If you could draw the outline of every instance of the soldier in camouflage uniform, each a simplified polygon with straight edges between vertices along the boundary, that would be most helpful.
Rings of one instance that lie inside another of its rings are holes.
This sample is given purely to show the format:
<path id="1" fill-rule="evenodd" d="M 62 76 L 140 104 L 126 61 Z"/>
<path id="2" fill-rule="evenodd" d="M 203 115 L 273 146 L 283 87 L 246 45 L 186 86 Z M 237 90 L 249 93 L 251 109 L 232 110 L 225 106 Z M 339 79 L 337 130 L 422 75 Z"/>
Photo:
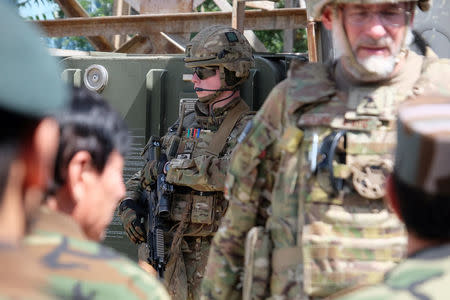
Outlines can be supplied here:
<path id="1" fill-rule="evenodd" d="M 447 299 L 449 292 L 448 283 L 450 279 L 450 224 L 448 220 L 450 213 L 450 98 L 426 97 L 409 102 L 399 108 L 398 141 L 394 171 L 387 184 L 388 198 L 389 202 L 394 211 L 405 224 L 408 232 L 408 258 L 392 270 L 386 274 L 383 283 L 342 297 L 341 300 L 386 299 Z"/>
<path id="2" fill-rule="evenodd" d="M 382 201 L 385 194 L 384 182 L 392 167 L 392 152 L 395 146 L 395 123 L 398 104 L 408 98 L 425 93 L 449 94 L 450 62 L 437 58 L 430 50 L 425 57 L 407 50 L 415 4 L 424 11 L 430 7 L 428 1 L 356 0 L 321 0 L 312 3 L 315 19 L 322 17 L 323 26 L 332 31 L 339 57 L 330 64 L 293 64 L 286 80 L 275 87 L 254 119 L 247 135 L 237 147 L 231 162 L 225 186 L 225 195 L 229 202 L 229 208 L 213 241 L 202 287 L 202 296 L 207 299 L 319 299 L 349 286 L 381 280 L 383 273 L 404 257 L 406 241 L 403 226 Z"/>
<path id="3" fill-rule="evenodd" d="M 17 14 L 17 8 L 11 7 L 4 1 L 0 1 L 0 26 L 4 40 L 0 45 L 0 63 L 2 70 L 0 77 L 0 151 L 0 263 L 0 299 L 50 299 L 51 295 L 43 289 L 45 285 L 39 265 L 21 245 L 21 241 L 35 217 L 38 208 L 48 187 L 47 185 L 52 175 L 53 165 L 58 143 L 58 127 L 56 121 L 48 117 L 63 107 L 68 100 L 67 91 L 59 77 L 60 71 L 55 60 L 50 57 L 41 44 L 37 30 L 24 23 Z"/>
<path id="4" fill-rule="evenodd" d="M 37 222 L 33 224 L 32 233 L 25 238 L 25 246 L 33 258 L 41 264 L 40 268 L 46 275 L 46 289 L 61 298 L 92 299 L 170 299 L 163 286 L 153 277 L 144 272 L 139 266 L 110 249 L 95 243 L 103 238 L 105 229 L 110 222 L 118 202 L 125 195 L 125 187 L 122 174 L 123 170 L 124 156 L 129 144 L 128 130 L 120 115 L 111 109 L 107 102 L 97 95 L 85 90 L 74 89 L 74 94 L 69 108 L 57 117 L 60 127 L 60 141 L 56 161 L 54 184 Z"/>
<path id="5" fill-rule="evenodd" d="M 247 79 L 253 59 L 251 46 L 241 33 L 227 26 L 213 26 L 204 29 L 196 35 L 187 47 L 185 60 L 186 66 L 194 70 L 192 81 L 198 97 L 193 111 L 184 113 L 184 107 L 179 119 L 160 140 L 160 157 L 164 157 L 165 164 L 149 158 L 140 174 L 136 174 L 127 184 L 127 196 L 122 202 L 119 210 L 125 230 L 133 242 L 139 243 L 139 259 L 148 260 L 145 228 L 140 220 L 148 219 L 148 198 L 144 197 L 145 192 L 156 189 L 155 179 L 163 174 L 167 183 L 173 186 L 173 190 L 170 194 L 170 203 L 169 216 L 164 220 L 165 230 L 164 236 L 166 243 L 164 281 L 173 299 L 199 299 L 200 287 L 212 238 L 218 227 L 219 222 L 227 207 L 223 194 L 224 183 L 230 157 L 239 136 L 253 115 L 239 93 L 239 86 Z M 154 139 L 150 140 L 148 148 L 152 147 Z M 146 149 L 143 156 L 148 157 L 145 153 L 154 150 Z M 151 264 L 156 263 L 150 259 Z"/>

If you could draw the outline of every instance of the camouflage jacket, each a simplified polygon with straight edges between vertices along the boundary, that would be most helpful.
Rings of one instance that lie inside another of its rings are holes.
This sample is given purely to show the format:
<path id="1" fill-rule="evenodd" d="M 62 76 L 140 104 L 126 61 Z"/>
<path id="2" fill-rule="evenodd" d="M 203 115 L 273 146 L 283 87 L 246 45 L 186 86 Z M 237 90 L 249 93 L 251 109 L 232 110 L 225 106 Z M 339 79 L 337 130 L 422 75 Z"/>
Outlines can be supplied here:
<path id="1" fill-rule="evenodd" d="M 26 237 L 24 243 L 25 249 L 31 256 L 34 261 L 38 262 L 39 267 L 33 271 L 45 280 L 45 290 L 57 298 L 69 299 L 170 299 L 161 283 L 157 279 L 150 276 L 136 264 L 111 249 L 86 239 L 79 226 L 68 216 L 42 208 L 40 218 L 34 226 L 32 233 Z"/>
<path id="2" fill-rule="evenodd" d="M 254 226 L 263 225 L 270 239 L 259 243 L 269 249 L 263 258 L 255 259 L 254 274 L 258 285 L 252 299 L 262 299 L 270 296 L 274 299 L 305 299 L 309 296 L 320 297 L 351 284 L 359 283 L 352 273 L 355 269 L 364 281 L 381 280 L 383 272 L 402 257 L 406 242 L 402 227 L 380 200 L 370 200 L 363 197 L 352 187 L 347 187 L 335 194 L 329 178 L 347 179 L 351 169 L 334 161 L 332 165 L 334 177 L 330 177 L 330 172 L 321 172 L 316 160 L 320 154 L 319 140 L 325 141 L 338 127 L 341 132 L 349 125 L 346 143 L 347 155 L 356 153 L 370 158 L 374 152 L 378 161 L 392 161 L 390 155 L 395 144 L 392 125 L 395 118 L 397 104 L 414 94 L 431 93 L 449 94 L 450 62 L 433 56 L 425 58 L 409 51 L 405 64 L 406 72 L 381 85 L 351 83 L 337 73 L 339 63 L 331 67 L 318 64 L 293 65 L 286 80 L 275 87 L 253 120 L 253 125 L 243 142 L 237 146 L 230 167 L 224 192 L 229 200 L 229 207 L 213 240 L 208 264 L 202 286 L 202 294 L 205 299 L 241 299 L 244 273 L 244 260 L 246 236 Z M 376 108 L 377 119 L 370 118 Z M 365 181 L 365 176 L 359 176 L 360 183 Z M 356 259 L 355 265 L 347 263 Z M 335 255 L 343 260 L 334 260 Z M 387 166 L 377 169 L 385 171 Z"/>
<path id="3" fill-rule="evenodd" d="M 445 245 L 426 249 L 409 257 L 403 262 L 386 274 L 383 282 L 374 286 L 358 290 L 335 299 L 344 300 L 392 299 L 401 300 L 425 299 L 429 300 L 444 299 L 449 295 L 449 289 L 448 283 L 450 279 L 450 245 Z"/>
<path id="4" fill-rule="evenodd" d="M 184 148 L 186 149 L 190 147 L 194 149 L 188 159 L 184 159 L 182 163 L 175 157 L 169 157 L 169 170 L 166 178 L 167 182 L 177 186 L 190 188 L 197 191 L 208 192 L 218 192 L 222 195 L 226 176 L 232 151 L 237 143 L 237 139 L 248 122 L 253 117 L 253 113 L 246 113 L 239 119 L 226 140 L 226 144 L 218 156 L 208 154 L 205 150 L 207 148 L 211 138 L 220 126 L 229 111 L 240 102 L 244 101 L 240 98 L 236 98 L 224 107 L 215 109 L 213 118 L 197 107 L 194 112 L 187 113 L 184 119 L 183 124 L 182 136 L 179 149 Z M 126 199 L 130 199 L 139 203 L 145 208 L 146 203 L 141 203 L 143 200 L 142 193 L 146 188 L 149 192 L 155 181 L 155 165 L 153 161 L 148 161 L 142 170 L 134 174 L 126 184 L 127 190 Z M 161 152 L 167 152 L 173 139 L 179 127 L 178 120 L 169 130 L 167 134 L 161 138 Z M 190 140 L 195 140 L 194 146 L 190 146 Z"/>
<path id="5" fill-rule="evenodd" d="M 46 281 L 44 279 L 47 275 L 41 272 L 42 269 L 37 261 L 32 256 L 32 252 L 25 250 L 24 247 L 8 245 L 9 244 L 0 244 L 0 263 L 2 267 L 0 269 L 0 299 L 59 299 L 45 289 L 46 285 Z"/>

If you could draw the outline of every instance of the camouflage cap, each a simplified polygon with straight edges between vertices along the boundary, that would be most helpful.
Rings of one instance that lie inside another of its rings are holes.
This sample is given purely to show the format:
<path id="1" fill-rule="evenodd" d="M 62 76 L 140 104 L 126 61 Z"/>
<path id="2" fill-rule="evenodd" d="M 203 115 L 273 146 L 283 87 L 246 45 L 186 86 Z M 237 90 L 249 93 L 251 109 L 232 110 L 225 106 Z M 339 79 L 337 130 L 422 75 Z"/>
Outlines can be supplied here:
<path id="1" fill-rule="evenodd" d="M 230 71 L 234 71 L 238 78 L 247 77 L 249 73 L 249 69 L 254 65 L 254 61 L 251 46 L 243 34 L 236 30 L 228 26 L 220 25 L 214 25 L 204 29 L 197 34 L 186 47 L 186 55 L 185 59 L 186 67 L 190 68 L 206 66 L 223 66 Z"/>
<path id="2" fill-rule="evenodd" d="M 1 68 L 0 83 L 0 108 L 26 116 L 39 118 L 45 116 L 54 112 L 63 106 L 68 99 L 68 92 L 60 77 L 60 71 L 56 60 L 51 57 L 43 46 L 39 38 L 39 32 L 30 25 L 25 23 L 17 14 L 16 9 L 10 5 L 1 0 L 0 7 L 0 33 L 3 41 L 0 45 L 0 64 Z"/>
<path id="3" fill-rule="evenodd" d="M 320 20 L 323 8 L 328 4 L 378 4 L 388 3 L 411 2 L 417 2 L 417 6 L 423 11 L 428 11 L 431 6 L 432 0 L 313 0 L 309 6 L 308 12 L 311 17 L 317 20 Z"/>
<path id="4" fill-rule="evenodd" d="M 449 161 L 450 153 L 450 98 L 436 97 L 422 97 L 415 100 L 406 102 L 399 108 L 398 129 L 398 143 L 396 153 L 396 159 L 394 171 L 401 181 L 411 186 L 421 189 L 430 194 L 450 195 L 450 165 Z"/>

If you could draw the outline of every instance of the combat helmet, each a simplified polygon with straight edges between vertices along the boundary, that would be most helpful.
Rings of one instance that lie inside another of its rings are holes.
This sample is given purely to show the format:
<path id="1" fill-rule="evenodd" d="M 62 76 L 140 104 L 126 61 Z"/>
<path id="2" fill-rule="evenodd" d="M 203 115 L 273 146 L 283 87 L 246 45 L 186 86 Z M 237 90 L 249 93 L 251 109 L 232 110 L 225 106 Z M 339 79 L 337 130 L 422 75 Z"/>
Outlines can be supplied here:
<path id="1" fill-rule="evenodd" d="M 186 47 L 185 56 L 185 66 L 189 68 L 204 67 L 218 67 L 221 81 L 221 87 L 219 91 L 209 96 L 200 98 L 199 101 L 204 102 L 210 102 L 219 95 L 222 91 L 229 90 L 234 90 L 248 78 L 250 68 L 254 66 L 254 61 L 252 53 L 252 49 L 249 43 L 242 33 L 228 26 L 220 25 L 215 25 L 206 28 L 199 32 L 190 42 Z"/>
<path id="2" fill-rule="evenodd" d="M 427 11 L 431 8 L 432 0 L 315 0 L 311 7 L 310 16 L 316 20 L 320 20 L 321 14 L 324 7 L 328 4 L 347 4 L 345 3 L 352 4 L 375 4 L 388 3 L 411 2 L 417 2 L 417 6 L 423 11 Z"/>

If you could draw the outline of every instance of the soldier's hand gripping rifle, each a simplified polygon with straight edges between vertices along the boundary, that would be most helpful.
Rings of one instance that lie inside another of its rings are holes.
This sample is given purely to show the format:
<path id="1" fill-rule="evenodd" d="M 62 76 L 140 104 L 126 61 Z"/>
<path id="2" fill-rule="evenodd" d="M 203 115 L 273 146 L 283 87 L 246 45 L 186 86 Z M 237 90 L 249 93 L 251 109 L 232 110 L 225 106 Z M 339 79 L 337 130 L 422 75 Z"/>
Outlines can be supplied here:
<path id="1" fill-rule="evenodd" d="M 147 236 L 147 240 L 149 248 L 149 260 L 151 264 L 156 270 L 162 279 L 166 263 L 164 253 L 164 221 L 169 215 L 170 201 L 170 197 L 174 187 L 165 182 L 165 175 L 163 169 L 167 161 L 167 158 L 165 154 L 160 154 L 160 142 L 158 138 L 152 136 L 150 140 L 148 159 L 150 161 L 157 161 L 157 169 L 158 169 L 156 182 L 151 188 L 150 196 L 148 197 L 148 212 L 149 228 Z"/>

